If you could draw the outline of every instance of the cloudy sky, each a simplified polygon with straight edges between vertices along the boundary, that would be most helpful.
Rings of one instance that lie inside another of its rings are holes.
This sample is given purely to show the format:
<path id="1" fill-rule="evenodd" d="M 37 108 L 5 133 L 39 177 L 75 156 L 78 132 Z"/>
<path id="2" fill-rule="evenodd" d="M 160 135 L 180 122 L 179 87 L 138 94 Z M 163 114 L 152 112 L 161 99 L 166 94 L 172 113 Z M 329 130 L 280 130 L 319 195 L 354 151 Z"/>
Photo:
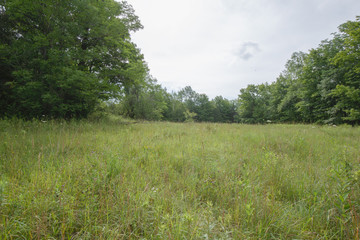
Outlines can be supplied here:
<path id="1" fill-rule="evenodd" d="M 245 87 L 249 84 L 256 84 L 275 81 L 293 52 L 300 51 L 307 51 L 312 48 L 316 48 L 322 40 L 331 38 L 331 33 L 336 32 L 339 25 L 360 15 L 360 0 L 355 0 L 127 0 L 133 7 L 137 16 L 139 16 L 144 28 L 133 35 L 133 40 L 142 51 L 153 75 L 161 85 L 170 90 L 178 90 L 189 85 L 197 92 L 206 94 L 211 98 L 220 95 L 229 99 L 236 99 L 240 89 Z"/>

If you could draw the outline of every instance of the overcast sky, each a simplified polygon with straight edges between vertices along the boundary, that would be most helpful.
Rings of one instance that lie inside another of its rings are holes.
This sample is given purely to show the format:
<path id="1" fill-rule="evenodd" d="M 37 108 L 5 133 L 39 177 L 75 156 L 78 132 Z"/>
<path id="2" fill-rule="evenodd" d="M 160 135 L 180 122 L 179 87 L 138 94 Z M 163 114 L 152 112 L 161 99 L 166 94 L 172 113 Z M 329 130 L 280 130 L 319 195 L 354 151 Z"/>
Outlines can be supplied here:
<path id="1" fill-rule="evenodd" d="M 355 0 L 126 0 L 132 5 L 145 28 L 132 35 L 133 40 L 142 51 L 150 68 L 151 75 L 155 77 L 159 83 L 170 91 L 177 91 L 184 87 L 190 85 L 197 93 L 205 93 L 211 98 L 220 95 L 229 99 L 236 99 L 240 89 L 245 87 L 249 84 L 256 84 L 275 81 L 293 52 L 300 51 L 306 52 L 312 48 L 316 48 L 321 41 L 331 38 L 331 33 L 336 32 L 339 25 L 360 15 L 360 0 Z"/>

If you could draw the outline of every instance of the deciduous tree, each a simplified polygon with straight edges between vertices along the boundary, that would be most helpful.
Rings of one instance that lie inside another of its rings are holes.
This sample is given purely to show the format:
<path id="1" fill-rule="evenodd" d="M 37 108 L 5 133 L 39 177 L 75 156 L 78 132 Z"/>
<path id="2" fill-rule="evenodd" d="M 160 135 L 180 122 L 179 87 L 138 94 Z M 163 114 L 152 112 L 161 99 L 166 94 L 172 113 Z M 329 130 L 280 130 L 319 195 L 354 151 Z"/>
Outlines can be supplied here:
<path id="1" fill-rule="evenodd" d="M 122 87 L 131 85 L 135 80 L 136 72 L 144 72 L 143 58 L 136 46 L 131 41 L 130 32 L 138 30 L 142 27 L 131 6 L 124 1 L 104 0 L 100 1 L 92 0 L 36 0 L 32 1 L 22 0 L 0 0 L 0 36 L 0 63 L 1 69 L 0 90 L 1 94 L 0 105 L 2 115 L 15 115 L 26 118 L 37 118 L 43 115 L 52 118 L 59 118 L 86 117 L 99 100 L 105 100 L 116 96 Z"/>

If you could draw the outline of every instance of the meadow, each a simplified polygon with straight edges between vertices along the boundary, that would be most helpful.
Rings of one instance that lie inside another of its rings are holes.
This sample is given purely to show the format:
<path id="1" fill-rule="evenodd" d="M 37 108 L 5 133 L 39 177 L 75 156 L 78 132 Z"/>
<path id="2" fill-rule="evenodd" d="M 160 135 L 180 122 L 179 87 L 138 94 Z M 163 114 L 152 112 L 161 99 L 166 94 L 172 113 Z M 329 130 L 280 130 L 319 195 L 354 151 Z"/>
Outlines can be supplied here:
<path id="1" fill-rule="evenodd" d="M 0 120 L 0 239 L 359 239 L 360 216 L 360 128 L 345 126 L 289 125 L 260 125 L 147 122 L 134 124 L 130 123 L 75 121 L 70 122 L 40 121 Z"/>

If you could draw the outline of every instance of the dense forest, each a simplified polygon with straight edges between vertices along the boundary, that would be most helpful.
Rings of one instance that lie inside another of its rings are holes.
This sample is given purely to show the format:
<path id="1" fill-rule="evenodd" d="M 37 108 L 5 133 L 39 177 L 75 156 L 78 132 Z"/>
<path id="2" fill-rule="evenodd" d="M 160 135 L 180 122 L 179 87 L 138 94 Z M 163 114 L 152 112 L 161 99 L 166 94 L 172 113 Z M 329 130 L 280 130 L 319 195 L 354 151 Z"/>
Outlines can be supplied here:
<path id="1" fill-rule="evenodd" d="M 78 0 L 68 1 L 40 0 L 35 1 L 19 0 L 0 0 L 0 118 L 17 117 L 27 119 L 85 118 L 95 112 L 120 115 L 136 119 L 176 121 L 263 123 L 270 122 L 337 124 L 360 124 L 360 17 L 339 26 L 339 32 L 333 34 L 331 39 L 324 40 L 318 47 L 305 52 L 293 53 L 284 70 L 275 81 L 270 84 L 250 85 L 240 91 L 238 99 L 230 100 L 218 96 L 211 100 L 206 94 L 198 94 L 189 85 L 177 92 L 169 92 L 159 84 L 155 78 L 150 75 L 150 71 L 139 48 L 131 41 L 131 33 L 140 30 L 142 26 L 132 7 L 125 1 L 117 2 L 113 0 Z M 272 80 L 264 78 L 264 82 Z"/>

